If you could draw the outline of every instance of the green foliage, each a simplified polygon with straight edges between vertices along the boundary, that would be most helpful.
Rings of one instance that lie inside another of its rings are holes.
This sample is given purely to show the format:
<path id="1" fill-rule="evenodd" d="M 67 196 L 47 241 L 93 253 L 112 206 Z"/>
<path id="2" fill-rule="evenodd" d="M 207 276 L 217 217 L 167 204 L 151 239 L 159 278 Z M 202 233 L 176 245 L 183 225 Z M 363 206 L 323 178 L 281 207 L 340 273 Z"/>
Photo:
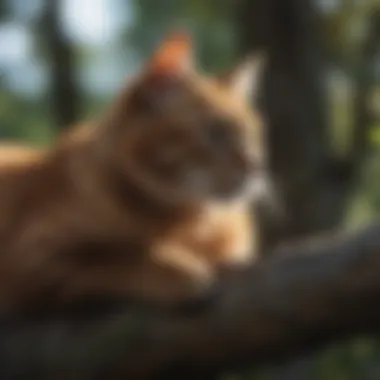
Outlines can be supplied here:
<path id="1" fill-rule="evenodd" d="M 339 0 L 333 11 L 325 14 L 323 20 L 323 26 L 322 30 L 325 43 L 331 56 L 336 61 L 347 70 L 352 69 L 352 63 L 355 61 L 361 46 L 362 41 L 368 26 L 368 19 L 371 13 L 380 8 L 380 3 L 376 0 L 363 0 L 359 1 Z"/>
<path id="2" fill-rule="evenodd" d="M 1 0 L 0 3 L 0 22 L 6 20 L 6 19 L 9 15 L 9 5 L 6 0 Z"/>
<path id="3" fill-rule="evenodd" d="M 374 124 L 370 130 L 370 135 L 369 137 L 373 145 L 374 146 L 380 148 L 380 121 L 378 124 Z"/>
<path id="4" fill-rule="evenodd" d="M 39 145 L 48 143 L 53 137 L 51 125 L 49 123 L 49 118 L 46 118 L 47 112 L 42 102 L 33 102 L 24 100 L 4 91 L 0 93 L 0 139 L 25 141 L 30 143 Z"/>

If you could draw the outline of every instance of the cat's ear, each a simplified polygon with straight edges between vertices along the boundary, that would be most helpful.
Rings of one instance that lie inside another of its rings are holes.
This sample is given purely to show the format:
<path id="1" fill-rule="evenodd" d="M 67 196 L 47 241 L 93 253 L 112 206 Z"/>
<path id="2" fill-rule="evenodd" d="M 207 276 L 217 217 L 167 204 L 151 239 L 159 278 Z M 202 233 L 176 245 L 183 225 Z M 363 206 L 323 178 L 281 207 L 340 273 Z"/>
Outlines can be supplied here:
<path id="1" fill-rule="evenodd" d="M 191 40 L 189 35 L 183 32 L 175 32 L 166 37 L 146 64 L 134 93 L 134 99 L 138 101 L 145 109 L 160 110 L 167 109 L 167 106 L 175 104 L 181 93 L 181 76 L 193 70 L 193 50 Z"/>
<path id="2" fill-rule="evenodd" d="M 167 36 L 162 42 L 148 62 L 145 70 L 148 75 L 162 75 L 160 74 L 169 75 L 176 75 L 191 70 L 193 67 L 193 50 L 190 36 L 186 32 L 178 31 Z"/>
<path id="3" fill-rule="evenodd" d="M 247 58 L 241 63 L 227 72 L 217 77 L 221 84 L 227 87 L 239 97 L 249 101 L 251 99 L 257 97 L 260 89 L 261 80 L 266 61 L 266 56 L 260 52 Z"/>

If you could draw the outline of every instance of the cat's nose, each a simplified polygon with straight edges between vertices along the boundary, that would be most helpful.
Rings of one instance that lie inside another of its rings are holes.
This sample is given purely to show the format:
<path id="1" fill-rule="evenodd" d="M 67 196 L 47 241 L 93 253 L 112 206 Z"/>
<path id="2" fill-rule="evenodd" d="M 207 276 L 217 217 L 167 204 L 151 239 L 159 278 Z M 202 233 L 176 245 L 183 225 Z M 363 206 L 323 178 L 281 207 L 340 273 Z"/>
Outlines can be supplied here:
<path id="1" fill-rule="evenodd" d="M 234 161 L 237 169 L 238 169 L 245 173 L 251 173 L 257 171 L 261 171 L 264 166 L 264 159 L 260 156 L 259 152 L 253 152 L 242 149 L 236 149 L 233 155 Z"/>
<path id="2" fill-rule="evenodd" d="M 249 178 L 256 174 L 264 171 L 264 167 L 260 161 L 255 159 L 250 159 L 245 157 L 240 160 L 240 161 L 236 171 L 236 176 L 242 178 L 243 180 L 247 178 Z"/>
<path id="3" fill-rule="evenodd" d="M 228 186 L 231 192 L 233 193 L 240 192 L 241 189 L 244 188 L 249 179 L 250 175 L 248 171 L 244 169 L 239 169 L 231 172 L 228 180 L 229 184 Z"/>

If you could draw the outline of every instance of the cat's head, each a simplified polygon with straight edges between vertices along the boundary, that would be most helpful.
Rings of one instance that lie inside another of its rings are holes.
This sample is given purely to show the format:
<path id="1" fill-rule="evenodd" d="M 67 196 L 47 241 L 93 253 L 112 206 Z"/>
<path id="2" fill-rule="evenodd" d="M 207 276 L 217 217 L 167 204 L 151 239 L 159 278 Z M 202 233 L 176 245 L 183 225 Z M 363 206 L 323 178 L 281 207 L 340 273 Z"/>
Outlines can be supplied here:
<path id="1" fill-rule="evenodd" d="M 254 198 L 265 182 L 266 153 L 263 138 L 262 122 L 252 102 L 261 76 L 262 62 L 261 57 L 249 59 L 223 75 L 204 75 L 199 73 L 194 66 L 191 44 L 187 35 L 176 33 L 167 38 L 148 61 L 140 74 L 131 81 L 114 104 L 108 120 L 108 128 L 112 129 L 113 140 L 110 146 L 122 170 L 143 188 L 174 202 L 180 200 L 205 201 L 231 201 L 246 198 Z"/>

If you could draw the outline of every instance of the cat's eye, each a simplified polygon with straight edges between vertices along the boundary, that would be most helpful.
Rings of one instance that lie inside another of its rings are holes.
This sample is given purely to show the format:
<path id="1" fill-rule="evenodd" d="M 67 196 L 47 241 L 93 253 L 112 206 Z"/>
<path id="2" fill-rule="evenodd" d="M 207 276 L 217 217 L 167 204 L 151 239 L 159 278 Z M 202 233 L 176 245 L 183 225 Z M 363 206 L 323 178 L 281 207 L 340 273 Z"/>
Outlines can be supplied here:
<path id="1" fill-rule="evenodd" d="M 233 126 L 229 121 L 221 120 L 214 120 L 205 125 L 202 130 L 202 134 L 204 138 L 207 142 L 216 146 L 222 146 L 227 145 L 231 143 L 235 140 L 237 136 L 236 137 L 237 132 Z"/>

